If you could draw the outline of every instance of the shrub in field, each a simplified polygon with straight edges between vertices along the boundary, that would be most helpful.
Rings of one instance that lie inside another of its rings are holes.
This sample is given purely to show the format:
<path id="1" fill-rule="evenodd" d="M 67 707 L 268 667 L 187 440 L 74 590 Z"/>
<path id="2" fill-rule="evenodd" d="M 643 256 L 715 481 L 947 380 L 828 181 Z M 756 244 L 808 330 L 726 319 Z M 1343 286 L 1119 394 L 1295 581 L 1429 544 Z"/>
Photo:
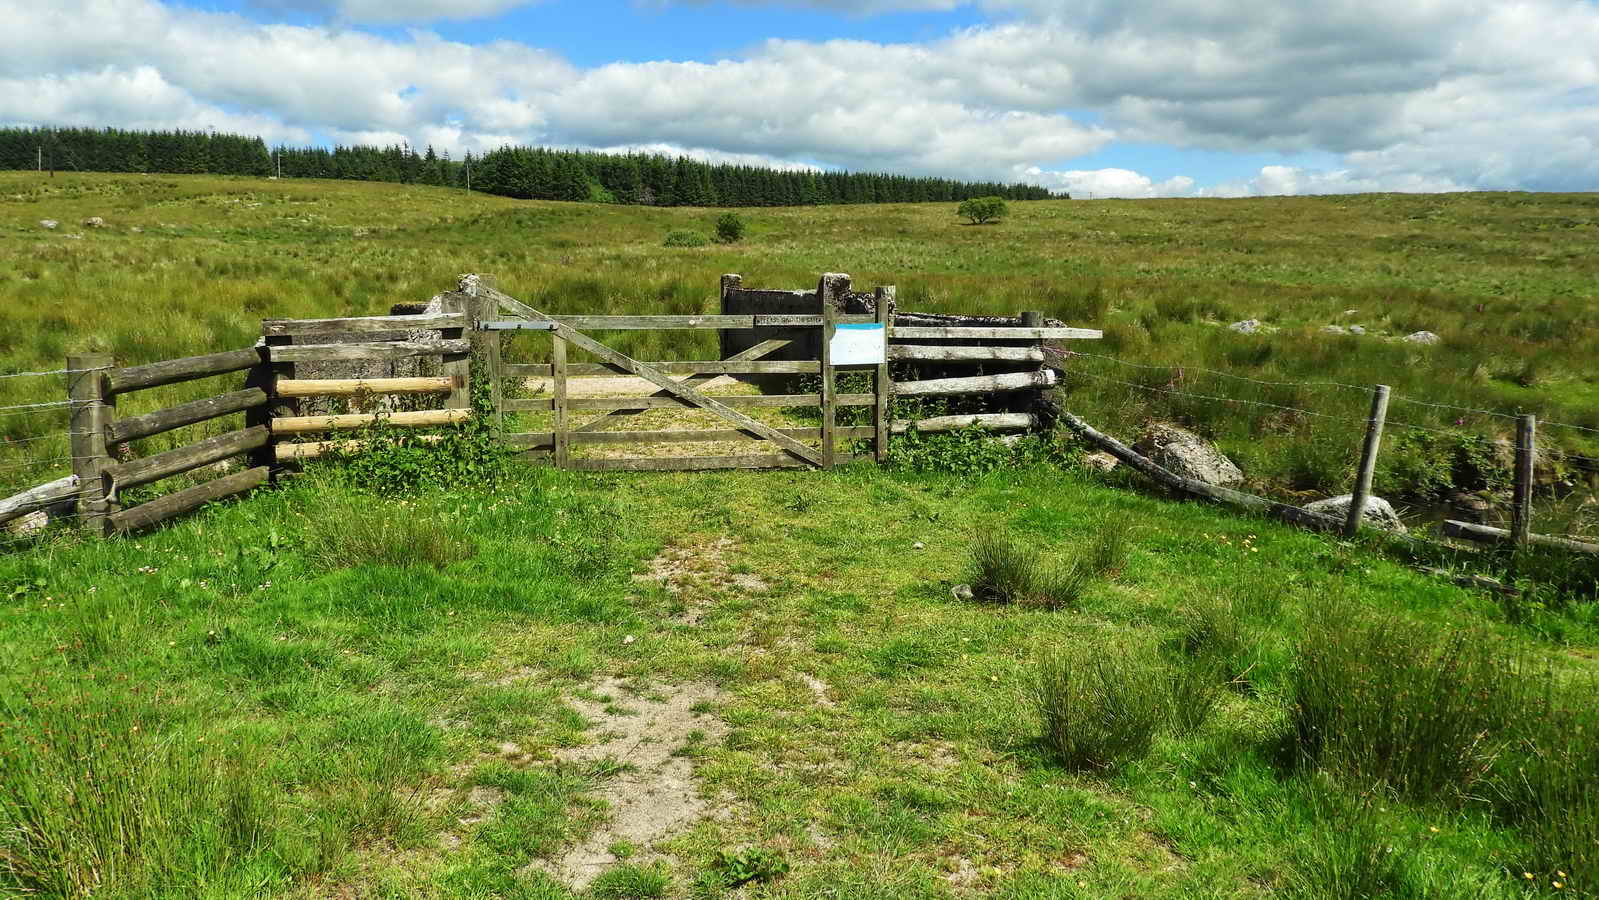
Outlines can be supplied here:
<path id="1" fill-rule="evenodd" d="M 685 230 L 675 230 L 668 233 L 663 241 L 663 247 L 697 247 L 706 246 L 709 242 L 705 236 L 697 232 Z"/>
<path id="2" fill-rule="evenodd" d="M 1167 710 L 1167 699 L 1157 663 L 1138 652 L 1125 647 L 1099 647 L 1090 652 L 1079 650 L 1049 656 L 1040 663 L 1036 699 L 1044 727 L 1043 742 L 1064 765 L 1078 770 L 1106 770 L 1146 754 Z"/>
<path id="3" fill-rule="evenodd" d="M 1335 602 L 1320 608 L 1307 623 L 1291 676 L 1294 695 L 1293 721 L 1300 749 L 1309 761 L 1366 781 L 1385 783 L 1418 800 L 1461 801 L 1475 794 L 1505 746 L 1508 725 L 1528 707 L 1529 680 L 1519 673 L 1517 663 L 1493 637 L 1469 630 L 1439 635 L 1404 620 L 1375 618 Z"/>
<path id="4" fill-rule="evenodd" d="M 1005 199 L 995 196 L 974 198 L 961 202 L 957 211 L 960 216 L 968 219 L 973 224 L 984 224 L 996 221 L 1007 213 L 1008 209 Z"/>
<path id="5" fill-rule="evenodd" d="M 718 242 L 727 244 L 736 243 L 742 240 L 745 230 L 744 222 L 736 213 L 728 212 L 719 217 L 716 224 L 716 235 Z"/>

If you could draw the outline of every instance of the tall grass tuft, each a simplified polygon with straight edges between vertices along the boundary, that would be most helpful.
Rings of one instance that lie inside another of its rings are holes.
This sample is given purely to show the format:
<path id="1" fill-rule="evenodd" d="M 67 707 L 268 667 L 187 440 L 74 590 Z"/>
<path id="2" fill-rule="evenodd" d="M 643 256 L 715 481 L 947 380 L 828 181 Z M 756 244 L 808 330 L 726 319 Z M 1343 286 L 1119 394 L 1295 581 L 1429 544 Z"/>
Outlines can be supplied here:
<path id="1" fill-rule="evenodd" d="M 1041 660 L 1036 701 L 1044 725 L 1043 742 L 1066 767 L 1079 770 L 1107 770 L 1148 753 L 1153 737 L 1166 715 L 1167 698 L 1159 667 L 1142 652 L 1125 647 L 1063 652 Z"/>
<path id="2" fill-rule="evenodd" d="M 1295 702 L 1292 717 L 1300 750 L 1309 761 L 1367 782 L 1384 783 L 1417 800 L 1459 802 L 1476 797 L 1506 744 L 1507 727 L 1528 707 L 1527 685 L 1517 661 L 1495 638 L 1470 630 L 1440 635 L 1398 618 L 1376 618 L 1335 602 L 1316 610 L 1308 621 L 1291 677 Z"/>
<path id="3" fill-rule="evenodd" d="M 1509 752 L 1502 757 L 1494 781 L 1495 805 L 1502 818 L 1519 826 L 1528 839 L 1531 853 L 1522 868 L 1562 881 L 1564 888 L 1579 896 L 1599 896 L 1599 682 L 1589 680 L 1552 697 L 1544 709 L 1522 717 L 1516 726 L 1517 736 Z"/>
<path id="4" fill-rule="evenodd" d="M 976 538 L 970 552 L 970 585 L 975 599 L 986 603 L 1037 606 L 1052 609 L 1075 607 L 1089 587 L 1125 565 L 1130 525 L 1124 517 L 1111 517 L 1097 530 L 1091 542 L 1068 560 L 1058 563 L 1047 560 L 1037 546 L 1003 529 L 983 531 Z"/>
<path id="5" fill-rule="evenodd" d="M 1374 793 L 1351 795 L 1321 772 L 1312 773 L 1308 789 L 1308 802 L 1315 825 L 1309 837 L 1298 844 L 1292 853 L 1293 865 L 1281 894 L 1292 900 L 1365 900 L 1369 898 L 1406 898 L 1412 900 L 1445 896 L 1435 886 L 1426 882 L 1413 840 L 1398 831 L 1380 815 Z"/>
<path id="6" fill-rule="evenodd" d="M 474 544 L 454 533 L 444 522 L 396 504 L 389 504 L 350 490 L 331 489 L 323 494 L 310 514 L 304 557 L 313 568 L 328 570 L 365 565 L 407 566 L 425 565 L 441 569 L 452 562 L 472 557 Z"/>
<path id="7" fill-rule="evenodd" d="M 187 893 L 270 857 L 278 864 L 306 863 L 275 794 L 261 775 L 262 761 L 241 750 L 226 750 L 179 736 L 151 734 L 156 719 L 135 714 L 136 697 L 112 697 L 100 686 L 96 695 L 37 696 L 0 703 L 0 761 L 6 776 L 0 779 L 0 894 L 158 896 Z"/>

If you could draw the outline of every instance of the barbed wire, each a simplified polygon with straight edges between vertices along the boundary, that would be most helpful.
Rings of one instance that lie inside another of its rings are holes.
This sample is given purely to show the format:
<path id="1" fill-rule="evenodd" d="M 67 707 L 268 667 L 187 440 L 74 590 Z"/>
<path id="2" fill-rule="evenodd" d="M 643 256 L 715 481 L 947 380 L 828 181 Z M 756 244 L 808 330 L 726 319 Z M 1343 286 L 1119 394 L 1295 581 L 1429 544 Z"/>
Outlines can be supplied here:
<path id="1" fill-rule="evenodd" d="M 8 438 L 0 439 L 0 450 L 12 445 L 28 443 L 56 438 L 77 436 L 85 433 L 62 431 L 24 438 Z"/>
<path id="2" fill-rule="evenodd" d="M 1268 381 L 1202 367 L 1182 364 L 1143 364 L 1104 355 L 1046 347 L 1045 351 L 1068 358 L 1081 357 L 1106 361 L 1129 367 L 1150 370 L 1160 369 L 1185 373 L 1193 371 L 1270 387 L 1333 387 L 1369 393 L 1373 386 L 1361 386 L 1329 381 L 1312 382 L 1298 381 Z M 1473 413 L 1512 420 L 1518 419 L 1519 415 L 1478 408 L 1446 404 L 1394 394 L 1393 401 L 1459 412 Z M 1539 427 L 1565 428 L 1599 435 L 1599 428 L 1539 419 Z M 1425 426 L 1407 425 L 1407 427 L 1425 428 Z"/>
<path id="3" fill-rule="evenodd" d="M 0 374 L 0 379 L 6 379 L 22 377 L 40 377 L 84 373 L 96 371 L 104 371 L 115 367 L 109 366 L 84 369 L 63 369 L 42 371 L 10 373 Z"/>
<path id="4" fill-rule="evenodd" d="M 1146 391 L 1213 401 L 1261 407 L 1296 413 L 1323 419 L 1361 426 L 1369 425 L 1369 420 L 1328 414 L 1302 408 L 1258 401 L 1201 394 L 1169 388 L 1149 386 L 1078 371 L 1068 372 L 1068 377 L 1076 375 Z M 1445 435 L 1454 435 L 1458 432 L 1410 423 L 1388 420 L 1386 426 L 1407 428 Z"/>
<path id="5" fill-rule="evenodd" d="M 1063 350 L 1045 347 L 1046 351 L 1069 357 L 1085 357 L 1113 362 L 1126 366 L 1143 369 L 1156 369 L 1179 370 L 1185 373 L 1191 371 L 1272 387 L 1332 387 L 1370 393 L 1371 386 L 1361 386 L 1335 382 L 1267 381 L 1207 368 L 1182 364 L 1147 364 L 1137 363 L 1113 357 L 1073 350 Z"/>
<path id="6" fill-rule="evenodd" d="M 69 401 L 57 401 L 40 403 L 0 406 L 0 411 L 15 410 L 26 410 L 46 408 L 54 408 L 72 406 L 76 401 L 67 400 Z"/>

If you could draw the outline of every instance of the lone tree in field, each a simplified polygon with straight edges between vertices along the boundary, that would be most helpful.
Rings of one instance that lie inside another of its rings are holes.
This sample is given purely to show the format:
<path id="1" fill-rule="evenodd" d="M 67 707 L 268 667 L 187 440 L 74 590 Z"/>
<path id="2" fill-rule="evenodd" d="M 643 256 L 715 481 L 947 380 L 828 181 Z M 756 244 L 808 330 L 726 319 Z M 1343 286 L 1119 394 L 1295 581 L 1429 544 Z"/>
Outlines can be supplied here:
<path id="1" fill-rule="evenodd" d="M 974 198 L 963 201 L 958 208 L 958 215 L 969 219 L 972 224 L 984 224 L 996 221 L 1004 216 L 1008 210 L 1006 202 L 1003 198 L 996 196 Z"/>

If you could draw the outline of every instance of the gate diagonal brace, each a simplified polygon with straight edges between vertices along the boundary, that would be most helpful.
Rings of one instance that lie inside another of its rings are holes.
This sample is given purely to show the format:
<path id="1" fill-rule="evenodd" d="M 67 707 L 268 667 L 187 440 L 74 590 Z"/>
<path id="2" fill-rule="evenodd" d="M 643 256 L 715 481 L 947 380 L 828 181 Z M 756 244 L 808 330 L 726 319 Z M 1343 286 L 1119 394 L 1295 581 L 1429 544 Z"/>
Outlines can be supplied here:
<path id="1" fill-rule="evenodd" d="M 478 286 L 480 292 L 500 303 L 501 307 L 540 323 L 549 323 L 553 332 L 588 352 L 647 380 L 681 399 L 714 413 L 755 434 L 772 442 L 796 457 L 819 467 L 824 465 L 822 457 L 817 451 L 769 426 L 739 412 L 649 366 L 632 359 L 498 291 L 484 286 Z"/>

